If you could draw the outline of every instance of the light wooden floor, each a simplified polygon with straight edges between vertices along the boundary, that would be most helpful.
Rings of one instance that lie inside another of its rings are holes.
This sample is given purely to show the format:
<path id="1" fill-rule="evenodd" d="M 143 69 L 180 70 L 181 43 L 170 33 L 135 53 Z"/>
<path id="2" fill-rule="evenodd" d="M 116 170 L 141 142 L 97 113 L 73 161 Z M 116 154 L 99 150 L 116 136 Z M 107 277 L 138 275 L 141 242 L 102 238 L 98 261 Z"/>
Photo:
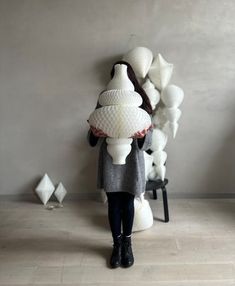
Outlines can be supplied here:
<path id="1" fill-rule="evenodd" d="M 136 263 L 129 269 L 109 269 L 106 264 L 109 258 L 112 246 L 112 241 L 107 218 L 107 205 L 94 201 L 83 200 L 75 202 L 65 202 L 64 208 L 51 211 L 44 209 L 43 205 L 33 202 L 0 201 L 0 285 L 37 284 L 59 285 L 60 283 L 66 285 L 134 285 L 201 286 L 209 285 L 218 286 L 235 285 L 235 199 L 170 199 L 169 203 L 170 213 L 170 222 L 166 224 L 160 220 L 163 216 L 161 200 L 156 201 L 150 200 L 155 220 L 152 228 L 143 232 L 133 233 L 133 249 Z"/>

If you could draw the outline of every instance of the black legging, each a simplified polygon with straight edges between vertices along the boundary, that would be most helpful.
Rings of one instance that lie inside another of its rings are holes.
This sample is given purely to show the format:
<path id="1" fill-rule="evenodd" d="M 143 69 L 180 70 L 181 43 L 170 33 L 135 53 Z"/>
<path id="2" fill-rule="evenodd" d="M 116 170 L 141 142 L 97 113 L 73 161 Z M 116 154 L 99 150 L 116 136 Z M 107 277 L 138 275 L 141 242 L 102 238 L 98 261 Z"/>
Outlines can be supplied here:
<path id="1" fill-rule="evenodd" d="M 121 224 L 122 222 L 123 234 L 125 236 L 129 236 L 130 234 L 131 236 L 134 217 L 134 198 L 135 196 L 127 192 L 106 192 L 108 200 L 108 214 L 109 222 L 113 238 L 117 238 L 121 233 Z"/>

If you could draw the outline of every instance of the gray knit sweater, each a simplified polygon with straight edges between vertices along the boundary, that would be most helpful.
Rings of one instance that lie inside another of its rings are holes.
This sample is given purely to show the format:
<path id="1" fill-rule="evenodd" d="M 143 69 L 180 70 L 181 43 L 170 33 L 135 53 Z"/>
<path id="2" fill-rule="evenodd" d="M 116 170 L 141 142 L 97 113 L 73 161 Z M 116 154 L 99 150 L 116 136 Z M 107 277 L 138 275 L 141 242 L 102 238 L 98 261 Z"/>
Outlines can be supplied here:
<path id="1" fill-rule="evenodd" d="M 137 196 L 138 196 L 145 191 L 145 166 L 144 155 L 143 151 L 149 149 L 151 144 L 152 138 L 152 130 L 151 128 L 143 139 L 133 139 L 131 153 L 127 156 L 125 165 L 113 165 L 111 156 L 107 153 L 107 144 L 105 138 L 101 138 L 95 137 L 89 129 L 88 136 L 89 142 L 91 146 L 95 146 L 99 140 L 103 140 L 100 146 L 99 156 L 98 169 L 97 183 L 97 187 L 103 189 L 107 192 L 117 192 L 119 191 L 128 192 Z"/>

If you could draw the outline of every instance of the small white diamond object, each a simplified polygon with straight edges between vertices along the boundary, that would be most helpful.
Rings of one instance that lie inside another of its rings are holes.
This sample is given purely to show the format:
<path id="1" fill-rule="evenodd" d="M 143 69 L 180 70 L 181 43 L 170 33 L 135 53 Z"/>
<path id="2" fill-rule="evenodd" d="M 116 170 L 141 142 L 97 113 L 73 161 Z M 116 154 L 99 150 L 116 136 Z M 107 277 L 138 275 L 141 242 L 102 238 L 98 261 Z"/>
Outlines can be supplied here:
<path id="1" fill-rule="evenodd" d="M 59 202 L 61 204 L 64 198 L 67 193 L 66 189 L 65 188 L 61 182 L 60 182 L 57 187 L 54 193 L 54 194 Z"/>
<path id="2" fill-rule="evenodd" d="M 55 189 L 55 188 L 51 180 L 47 174 L 45 174 L 40 181 L 35 190 L 35 191 L 44 205 L 46 205 L 48 201 L 53 193 Z"/>

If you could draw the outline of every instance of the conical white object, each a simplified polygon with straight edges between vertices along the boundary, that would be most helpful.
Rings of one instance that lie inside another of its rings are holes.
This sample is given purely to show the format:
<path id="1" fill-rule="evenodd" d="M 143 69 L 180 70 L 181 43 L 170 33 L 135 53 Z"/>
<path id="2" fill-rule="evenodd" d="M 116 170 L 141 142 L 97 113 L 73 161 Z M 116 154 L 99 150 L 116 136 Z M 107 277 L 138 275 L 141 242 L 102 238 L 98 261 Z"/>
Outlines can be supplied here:
<path id="1" fill-rule="evenodd" d="M 160 94 L 158 90 L 156 89 L 155 88 L 153 84 L 148 78 L 145 83 L 142 86 L 146 93 L 149 99 L 153 110 L 157 107 L 156 106 L 160 100 Z"/>
<path id="2" fill-rule="evenodd" d="M 147 74 L 152 63 L 153 57 L 152 51 L 145 47 L 136 47 L 128 52 L 125 56 L 124 54 L 123 60 L 129 63 L 132 67 L 137 77 L 144 78 Z"/>
<path id="3" fill-rule="evenodd" d="M 170 131 L 174 139 L 176 137 L 176 133 L 177 133 L 179 125 L 177 122 L 171 122 L 173 123 L 169 122 L 167 123 Z"/>
<path id="4" fill-rule="evenodd" d="M 64 198 L 67 193 L 67 191 L 61 182 L 60 182 L 57 187 L 54 193 L 54 194 L 59 202 L 62 203 L 62 202 Z"/>
<path id="5" fill-rule="evenodd" d="M 50 198 L 53 193 L 55 189 L 55 188 L 51 180 L 47 174 L 46 173 L 40 181 L 35 190 L 35 191 L 44 205 L 46 205 L 46 204 Z"/>
<path id="6" fill-rule="evenodd" d="M 153 214 L 150 206 L 148 201 L 146 199 L 142 199 L 137 197 L 134 201 L 134 210 L 135 208 L 134 216 L 133 227 L 132 231 L 134 232 L 138 231 L 142 231 L 149 228 L 153 225 Z"/>
<path id="7" fill-rule="evenodd" d="M 184 93 L 182 89 L 179 87 L 175 85 L 169 85 L 165 88 L 164 88 L 161 94 L 161 98 L 164 104 L 169 108 L 175 108 L 179 107 L 179 106 L 182 102 L 184 97 Z"/>
<path id="8" fill-rule="evenodd" d="M 154 151 L 159 151 L 164 149 L 166 145 L 167 141 L 167 136 L 162 130 L 158 129 L 153 129 L 152 138 L 152 143 L 150 147 L 151 150 Z"/>
<path id="9" fill-rule="evenodd" d="M 129 78 L 127 74 L 127 65 L 123 64 L 116 64 L 114 67 L 114 75 L 112 79 L 110 81 L 107 86 L 107 90 L 117 89 L 128 90 L 134 91 L 134 86 Z"/>
<path id="10" fill-rule="evenodd" d="M 151 80 L 158 89 L 161 90 L 165 88 L 168 84 L 172 75 L 173 71 L 173 64 L 166 62 L 162 56 L 160 55 L 162 54 L 158 54 L 158 55 L 154 60 L 152 64 L 148 73 L 148 75 Z"/>

